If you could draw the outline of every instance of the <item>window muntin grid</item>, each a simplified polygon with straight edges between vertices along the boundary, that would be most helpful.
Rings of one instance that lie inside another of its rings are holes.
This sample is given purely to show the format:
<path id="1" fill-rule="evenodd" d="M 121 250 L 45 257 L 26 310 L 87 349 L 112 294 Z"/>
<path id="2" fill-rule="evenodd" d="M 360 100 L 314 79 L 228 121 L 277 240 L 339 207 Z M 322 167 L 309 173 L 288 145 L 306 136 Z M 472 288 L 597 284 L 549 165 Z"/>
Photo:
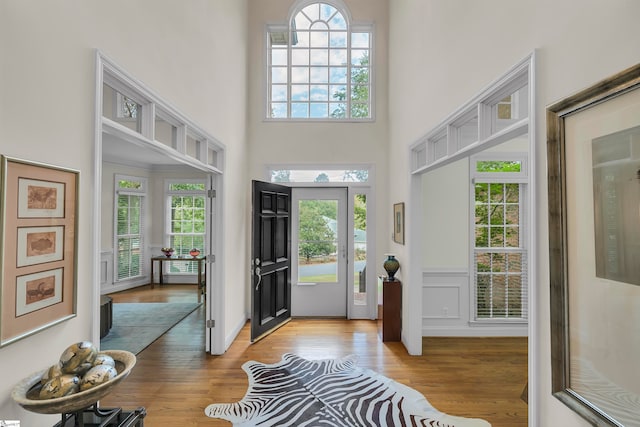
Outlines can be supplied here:
<path id="1" fill-rule="evenodd" d="M 505 182 L 478 182 L 474 183 L 475 238 L 474 259 L 476 309 L 476 320 L 496 319 L 527 320 L 527 255 L 522 245 L 521 194 L 522 184 Z"/>
<path id="2" fill-rule="evenodd" d="M 371 31 L 351 31 L 344 15 L 333 6 L 326 3 L 313 3 L 303 8 L 294 15 L 286 37 L 281 29 L 270 29 L 269 46 L 269 97 L 267 117 L 275 119 L 371 119 L 371 70 L 370 65 Z"/>
<path id="3" fill-rule="evenodd" d="M 205 254 L 206 208 L 206 186 L 204 182 L 182 181 L 173 181 L 168 183 L 168 197 L 169 217 L 167 235 L 170 247 L 174 248 L 176 257 L 188 257 L 191 249 L 196 248 Z M 192 274 L 197 272 L 197 263 L 170 262 L 168 266 L 170 274 Z"/>
<path id="4" fill-rule="evenodd" d="M 475 247 L 520 247 L 520 184 L 514 183 L 475 183 Z"/>

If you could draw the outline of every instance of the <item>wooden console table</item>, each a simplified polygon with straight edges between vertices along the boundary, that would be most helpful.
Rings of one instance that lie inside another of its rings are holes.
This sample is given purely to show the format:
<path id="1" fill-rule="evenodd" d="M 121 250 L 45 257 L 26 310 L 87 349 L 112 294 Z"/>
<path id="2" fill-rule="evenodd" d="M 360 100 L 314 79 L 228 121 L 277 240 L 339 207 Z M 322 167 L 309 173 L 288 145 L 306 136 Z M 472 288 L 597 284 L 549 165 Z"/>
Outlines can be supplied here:
<path id="1" fill-rule="evenodd" d="M 206 256 L 182 258 L 178 257 L 155 256 L 151 258 L 151 277 L 150 281 L 151 289 L 154 289 L 154 265 L 156 261 L 159 263 L 159 285 L 163 285 L 163 262 L 198 262 L 198 283 L 197 281 L 198 302 L 202 301 L 201 300 L 202 289 L 204 288 L 205 284 L 203 280 L 206 280 L 206 272 L 204 266 L 204 261 L 206 260 Z"/>

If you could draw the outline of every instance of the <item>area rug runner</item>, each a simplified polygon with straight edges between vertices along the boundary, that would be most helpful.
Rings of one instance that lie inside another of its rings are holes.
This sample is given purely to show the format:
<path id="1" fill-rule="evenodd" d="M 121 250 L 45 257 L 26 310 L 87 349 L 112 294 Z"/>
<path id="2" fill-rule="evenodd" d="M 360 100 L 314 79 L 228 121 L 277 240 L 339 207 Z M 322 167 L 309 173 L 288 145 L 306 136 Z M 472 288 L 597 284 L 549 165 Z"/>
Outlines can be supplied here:
<path id="1" fill-rule="evenodd" d="M 465 418 L 447 415 L 434 408 L 423 395 L 415 390 L 368 369 L 358 367 L 356 357 L 352 355 L 341 359 L 309 360 L 287 353 L 280 362 L 271 365 L 252 361 L 246 362 L 242 367 L 248 375 L 249 387 L 245 397 L 237 403 L 210 404 L 205 410 L 206 416 L 228 420 L 235 426 L 328 426 L 353 427 L 378 426 L 383 427 L 406 426 L 453 427 L 490 427 L 489 423 L 481 419 Z"/>
<path id="2" fill-rule="evenodd" d="M 201 305 L 201 303 L 113 303 L 112 326 L 109 332 L 100 342 L 100 350 L 126 350 L 138 354 Z"/>

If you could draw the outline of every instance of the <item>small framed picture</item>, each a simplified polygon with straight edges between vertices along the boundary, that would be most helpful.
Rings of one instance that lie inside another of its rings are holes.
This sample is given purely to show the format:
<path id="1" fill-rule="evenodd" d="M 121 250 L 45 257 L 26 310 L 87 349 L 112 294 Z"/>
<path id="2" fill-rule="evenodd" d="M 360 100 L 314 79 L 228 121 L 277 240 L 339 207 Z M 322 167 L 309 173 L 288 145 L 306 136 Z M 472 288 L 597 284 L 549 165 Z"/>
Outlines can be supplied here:
<path id="1" fill-rule="evenodd" d="M 0 251 L 1 278 L 0 295 L 0 347 L 4 346 L 76 316 L 77 222 L 79 171 L 2 156 L 0 166 L 2 174 L 0 207 L 1 231 L 4 243 Z"/>
<path id="2" fill-rule="evenodd" d="M 19 227 L 17 230 L 18 235 L 17 248 L 17 265 L 18 267 L 62 260 L 63 258 L 63 246 L 64 226 L 54 226 L 52 227 Z"/>
<path id="3" fill-rule="evenodd" d="M 393 215 L 394 227 L 393 238 L 395 242 L 404 245 L 404 203 L 396 203 L 393 207 Z"/>
<path id="4" fill-rule="evenodd" d="M 62 302 L 62 268 L 16 277 L 16 316 L 20 316 Z"/>
<path id="5" fill-rule="evenodd" d="M 60 218 L 64 216 L 64 184 L 59 182 L 53 182 L 24 178 L 18 178 L 19 191 L 18 192 L 18 218 Z"/>

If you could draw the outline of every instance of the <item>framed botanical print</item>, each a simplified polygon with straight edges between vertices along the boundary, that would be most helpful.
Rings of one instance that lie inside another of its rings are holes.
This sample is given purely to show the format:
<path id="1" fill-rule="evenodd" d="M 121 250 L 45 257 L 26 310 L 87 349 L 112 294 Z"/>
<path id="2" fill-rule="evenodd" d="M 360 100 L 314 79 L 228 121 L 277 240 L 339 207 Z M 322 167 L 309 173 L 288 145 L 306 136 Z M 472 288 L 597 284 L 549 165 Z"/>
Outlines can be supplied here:
<path id="1" fill-rule="evenodd" d="M 1 283 L 0 294 L 0 346 L 4 346 L 75 316 L 77 307 L 76 292 L 78 193 L 79 171 L 3 156 L 1 160 L 1 196 L 0 203 L 2 243 L 0 250 Z"/>

